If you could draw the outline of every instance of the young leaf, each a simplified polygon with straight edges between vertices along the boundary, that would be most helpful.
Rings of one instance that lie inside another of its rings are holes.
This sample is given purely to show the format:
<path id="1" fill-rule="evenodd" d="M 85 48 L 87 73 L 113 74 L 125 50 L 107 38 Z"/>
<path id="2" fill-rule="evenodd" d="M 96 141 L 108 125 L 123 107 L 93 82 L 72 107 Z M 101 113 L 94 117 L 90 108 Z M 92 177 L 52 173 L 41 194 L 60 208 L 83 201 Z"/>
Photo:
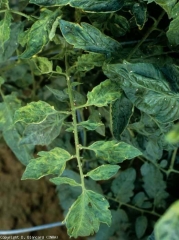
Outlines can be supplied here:
<path id="1" fill-rule="evenodd" d="M 51 174 L 56 174 L 61 175 L 63 172 L 66 166 L 66 162 L 71 159 L 71 155 L 65 150 L 57 147 L 48 152 L 42 151 L 38 153 L 38 155 L 39 157 L 35 159 L 31 159 L 31 160 L 27 166 L 25 172 L 23 173 L 22 180 L 29 179 L 39 179 L 43 177 L 44 176 Z"/>
<path id="2" fill-rule="evenodd" d="M 54 108 L 47 103 L 42 101 L 37 101 L 39 102 L 32 102 L 23 107 L 22 107 L 15 112 L 15 114 L 14 119 L 15 123 L 20 121 L 26 123 L 26 124 L 39 123 L 43 121 L 47 118 L 47 116 L 59 113 L 54 109 Z"/>
<path id="3" fill-rule="evenodd" d="M 96 168 L 97 169 L 92 170 L 85 175 L 85 176 L 89 176 L 90 177 L 94 180 L 96 181 L 101 180 L 106 180 L 110 178 L 115 175 L 120 167 L 121 166 L 115 165 L 103 165 Z"/>
<path id="4" fill-rule="evenodd" d="M 49 39 L 49 35 L 53 24 L 59 14 L 59 10 L 57 8 L 57 10 L 53 12 L 49 10 L 47 10 L 44 12 L 42 14 L 41 18 L 34 23 L 28 33 L 28 38 L 26 50 L 20 55 L 20 58 L 24 59 L 29 58 L 41 51 L 44 46 L 48 43 Z"/>
<path id="5" fill-rule="evenodd" d="M 70 237 L 87 236 L 92 235 L 98 231 L 100 223 L 105 223 L 109 226 L 111 223 L 111 214 L 109 210 L 108 211 L 109 205 L 109 204 L 105 198 L 100 194 L 97 193 L 90 190 L 84 190 L 80 196 L 78 198 L 73 204 L 69 210 L 69 211 L 65 219 L 65 221 L 67 228 L 68 233 Z"/>
<path id="6" fill-rule="evenodd" d="M 35 57 L 31 60 L 35 65 L 35 66 L 41 74 L 46 74 L 52 72 L 52 66 L 53 68 L 52 63 L 52 62 L 47 59 L 48 58 L 42 57 Z"/>
<path id="7" fill-rule="evenodd" d="M 114 82 L 108 79 L 98 85 L 99 86 L 94 87 L 92 91 L 90 92 L 88 92 L 87 97 L 88 99 L 86 104 L 87 106 L 94 105 L 100 107 L 105 106 L 120 97 L 121 94 L 119 86 Z"/>
<path id="8" fill-rule="evenodd" d="M 133 104 L 123 95 L 122 94 L 121 97 L 111 104 L 111 128 L 114 137 L 118 140 L 120 140 L 120 136 L 128 124 L 131 116 L 132 116 L 133 112 Z"/>
<path id="9" fill-rule="evenodd" d="M 86 120 L 88 121 L 83 121 L 79 123 L 78 124 L 79 127 L 82 127 L 88 129 L 86 130 L 91 130 L 91 131 L 95 130 L 99 127 L 103 125 L 103 123 L 99 122 L 95 122 L 90 119 Z"/>
<path id="10" fill-rule="evenodd" d="M 64 37 L 68 43 L 74 45 L 74 47 L 92 52 L 100 53 L 104 54 L 109 57 L 112 53 L 115 53 L 120 50 L 121 46 L 118 42 L 114 40 L 100 32 L 100 30 L 87 23 L 81 23 L 81 26 L 77 24 L 72 23 L 62 20 L 60 20 L 60 26 L 62 33 Z"/>
<path id="11" fill-rule="evenodd" d="M 124 0 L 91 0 L 90 2 L 87 0 L 80 1 L 78 0 L 55 0 L 51 1 L 45 0 L 30 0 L 30 3 L 32 3 L 43 6 L 61 6 L 69 4 L 69 5 L 73 7 L 82 9 L 89 12 L 111 12 L 116 11 L 122 8 L 123 4 L 124 4 Z"/>
<path id="12" fill-rule="evenodd" d="M 69 98 L 68 93 L 67 95 L 67 91 L 64 91 L 68 89 L 60 90 L 55 89 L 48 87 L 50 86 L 46 86 L 51 93 L 56 97 L 56 99 L 62 102 L 67 102 Z"/>
<path id="13" fill-rule="evenodd" d="M 48 145 L 60 134 L 61 128 L 63 124 L 64 120 L 68 115 L 64 114 L 54 113 L 56 114 L 51 114 L 45 118 L 45 119 L 38 123 L 34 123 L 27 125 L 25 129 L 23 135 L 24 133 L 23 137 L 19 143 L 20 144 L 25 144 L 44 145 Z"/>
<path id="14" fill-rule="evenodd" d="M 156 240 L 167 240 L 171 239 L 174 240 L 178 240 L 179 232 L 179 227 L 178 229 L 179 221 L 179 201 L 176 201 L 157 222 L 154 229 L 155 237 Z"/>
<path id="15" fill-rule="evenodd" d="M 134 182 L 136 178 L 136 172 L 134 168 L 128 168 L 127 170 L 123 171 L 117 176 L 115 180 L 113 180 L 111 187 L 111 189 L 114 194 L 116 199 L 118 199 L 122 204 L 122 202 L 126 203 L 130 201 L 130 197 L 132 197 L 134 193 L 133 192 L 134 186 Z"/>
<path id="16" fill-rule="evenodd" d="M 69 184 L 71 186 L 82 186 L 74 180 L 70 178 L 66 177 L 57 177 L 49 179 L 50 181 L 51 182 L 57 185 L 65 184 Z"/>
<path id="17" fill-rule="evenodd" d="M 142 165 L 141 169 L 141 173 L 143 177 L 144 184 L 143 186 L 146 192 L 149 197 L 154 199 L 154 205 L 157 207 L 164 208 L 165 206 L 165 202 L 164 200 L 168 197 L 168 193 L 165 191 L 166 187 L 166 183 L 163 179 L 163 176 L 159 169 L 157 169 L 154 165 L 147 163 L 146 163 Z"/>
<path id="18" fill-rule="evenodd" d="M 106 141 L 108 142 L 102 141 L 97 141 L 88 147 L 85 147 L 85 149 L 93 150 L 96 154 L 96 156 L 102 159 L 111 163 L 120 163 L 127 159 L 129 159 L 133 158 L 142 154 L 138 149 L 124 142 L 119 142 L 112 140 L 114 141 Z"/>
<path id="19" fill-rule="evenodd" d="M 148 221 L 146 217 L 144 216 L 140 216 L 136 219 L 135 224 L 135 229 L 137 237 L 138 238 L 140 238 L 144 235 L 147 228 Z"/>
<path id="20" fill-rule="evenodd" d="M 6 10 L 5 13 L 3 20 L 0 21 L 0 46 L 3 50 L 4 52 L 4 44 L 10 37 L 10 30 L 11 18 L 12 18 L 11 14 L 9 10 Z"/>

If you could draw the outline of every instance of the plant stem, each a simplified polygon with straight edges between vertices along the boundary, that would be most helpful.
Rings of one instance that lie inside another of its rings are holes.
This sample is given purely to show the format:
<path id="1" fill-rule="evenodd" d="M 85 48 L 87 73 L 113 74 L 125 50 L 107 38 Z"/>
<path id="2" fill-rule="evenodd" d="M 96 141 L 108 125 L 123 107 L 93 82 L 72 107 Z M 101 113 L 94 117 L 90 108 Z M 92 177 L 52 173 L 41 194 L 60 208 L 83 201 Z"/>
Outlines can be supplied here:
<path id="1" fill-rule="evenodd" d="M 133 209 L 137 211 L 139 211 L 143 213 L 146 213 L 154 215 L 158 217 L 161 217 L 161 215 L 157 213 L 153 210 L 151 211 L 139 208 L 140 207 L 133 206 L 133 205 L 121 202 L 114 198 L 106 196 L 106 198 L 107 198 L 118 203 L 119 203 L 120 206 L 122 206 L 122 205 Z"/>
<path id="2" fill-rule="evenodd" d="M 72 88 L 69 75 L 68 74 L 68 67 L 67 56 L 65 53 L 65 59 L 66 73 L 66 77 L 68 89 L 69 96 L 71 109 L 72 119 L 73 120 L 74 134 L 75 145 L 76 153 L 76 157 L 78 164 L 81 180 L 82 190 L 86 189 L 85 188 L 84 180 L 84 176 L 82 168 L 82 163 L 80 157 L 80 147 L 78 135 L 77 122 L 76 111 L 74 103 L 75 104 L 73 97 Z"/>
<path id="3" fill-rule="evenodd" d="M 129 61 L 133 55 L 143 43 L 148 37 L 156 28 L 163 17 L 165 13 L 165 11 L 162 11 L 161 15 L 159 17 L 154 23 L 152 27 L 150 28 L 149 29 L 145 35 L 142 39 L 133 49 L 129 54 L 126 60 Z"/>

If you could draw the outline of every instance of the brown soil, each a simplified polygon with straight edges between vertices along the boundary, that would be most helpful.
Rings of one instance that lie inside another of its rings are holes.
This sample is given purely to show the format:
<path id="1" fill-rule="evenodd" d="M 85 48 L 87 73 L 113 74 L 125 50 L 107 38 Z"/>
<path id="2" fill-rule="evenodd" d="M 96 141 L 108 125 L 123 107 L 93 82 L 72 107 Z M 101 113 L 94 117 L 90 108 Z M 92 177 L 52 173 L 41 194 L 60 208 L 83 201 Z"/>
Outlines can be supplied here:
<path id="1" fill-rule="evenodd" d="M 24 228 L 30 227 L 61 221 L 63 220 L 63 216 L 55 190 L 55 186 L 49 182 L 45 177 L 37 181 L 33 180 L 28 180 L 22 181 L 20 180 L 25 168 L 15 157 L 9 148 L 5 144 L 0 144 L 0 230 L 6 230 Z M 29 236 L 44 236 L 44 240 L 48 236 L 58 236 L 58 239 L 63 240 L 73 239 L 68 237 L 65 227 L 58 227 L 50 229 L 27 233 L 18 235 L 26 237 Z M 78 239 L 84 239 L 83 237 Z"/>

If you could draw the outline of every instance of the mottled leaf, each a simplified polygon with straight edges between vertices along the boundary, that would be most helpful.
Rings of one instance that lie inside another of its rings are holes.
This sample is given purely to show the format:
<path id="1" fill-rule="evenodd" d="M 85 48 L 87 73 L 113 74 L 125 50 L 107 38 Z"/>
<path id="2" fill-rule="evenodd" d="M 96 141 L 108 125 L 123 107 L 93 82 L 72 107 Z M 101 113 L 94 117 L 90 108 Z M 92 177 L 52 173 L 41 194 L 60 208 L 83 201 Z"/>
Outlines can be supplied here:
<path id="1" fill-rule="evenodd" d="M 57 185 L 66 184 L 70 185 L 71 186 L 82 186 L 73 179 L 66 177 L 57 177 L 49 179 L 50 181 L 51 182 Z"/>
<path id="2" fill-rule="evenodd" d="M 124 142 L 119 142 L 112 140 L 114 141 L 106 141 L 108 142 L 102 141 L 97 141 L 88 147 L 85 147 L 85 149 L 93 150 L 96 154 L 96 156 L 102 159 L 111 163 L 120 163 L 127 159 L 129 159 L 133 158 L 142 154 L 138 149 Z"/>
<path id="3" fill-rule="evenodd" d="M 0 22 L 0 46 L 3 50 L 4 52 L 4 44 L 10 37 L 10 30 L 11 18 L 12 18 L 11 14 L 9 10 L 6 10 L 5 13 L 4 17 Z"/>
<path id="4" fill-rule="evenodd" d="M 179 118 L 179 94 L 172 91 L 171 87 L 162 72 L 156 67 L 153 64 L 143 63 L 132 64 L 124 62 L 124 64 L 118 64 L 106 65 L 103 70 L 106 75 L 111 79 L 118 82 L 118 83 L 124 91 L 130 101 L 138 108 L 142 111 L 150 115 L 157 120 L 163 123 L 171 122 Z"/>
<path id="5" fill-rule="evenodd" d="M 52 61 L 49 61 L 48 58 L 42 57 L 35 57 L 31 60 L 35 65 L 35 66 L 40 73 L 41 74 L 46 74 L 52 72 Z"/>
<path id="6" fill-rule="evenodd" d="M 120 201 L 122 204 L 122 202 L 126 203 L 130 201 L 130 199 L 134 194 L 133 192 L 134 188 L 134 182 L 136 178 L 136 173 L 135 169 L 131 168 L 129 168 L 126 170 L 121 172 L 113 181 L 111 187 L 111 189 L 114 194 L 116 199 Z"/>
<path id="7" fill-rule="evenodd" d="M 42 121 L 38 123 L 33 123 L 26 126 L 24 132 L 23 131 L 23 136 L 19 144 L 25 144 L 44 145 L 48 145 L 60 134 L 62 125 L 63 125 L 64 119 L 69 115 L 54 113 L 56 114 L 51 114 L 48 116 Z"/>
<path id="8" fill-rule="evenodd" d="M 103 125 L 103 123 L 99 122 L 95 122 L 90 119 L 86 120 L 88 121 L 83 121 L 79 123 L 78 124 L 79 127 L 87 128 L 86 129 L 91 131 L 95 130 L 99 127 Z"/>
<path id="9" fill-rule="evenodd" d="M 154 229 L 155 237 L 156 240 L 170 240 L 168 239 L 174 240 L 178 240 L 179 232 L 179 227 L 178 229 L 179 223 L 179 200 L 172 204 L 172 205 L 157 222 Z"/>
<path id="10" fill-rule="evenodd" d="M 105 80 L 105 81 L 99 84 L 98 86 L 94 87 L 92 91 L 90 92 L 88 92 L 87 97 L 88 99 L 86 104 L 87 106 L 92 105 L 99 106 L 97 107 L 108 106 L 106 105 L 112 102 L 121 96 L 121 92 L 119 87 L 116 83 L 111 81 L 112 80 Z"/>
<path id="11" fill-rule="evenodd" d="M 111 12 L 116 11 L 122 8 L 123 4 L 124 4 L 124 0 L 91 0 L 90 2 L 87 0 L 54 0 L 50 1 L 46 0 L 30 0 L 30 3 L 33 3 L 39 5 L 48 7 L 49 6 L 61 6 L 69 4 L 69 5 L 73 7 L 82 9 L 89 12 Z"/>
<path id="12" fill-rule="evenodd" d="M 116 174 L 120 167 L 121 166 L 115 165 L 102 165 L 87 173 L 85 176 L 89 176 L 90 177 L 94 180 L 96 181 L 101 180 L 106 180 L 110 178 Z"/>
<path id="13" fill-rule="evenodd" d="M 70 237 L 87 236 L 92 235 L 98 231 L 99 229 L 100 223 L 105 223 L 108 225 L 112 224 L 111 223 L 111 214 L 109 210 L 108 211 L 109 205 L 109 204 L 105 198 L 100 194 L 97 193 L 90 190 L 83 190 L 82 194 L 81 194 L 73 204 L 69 210 L 69 211 L 65 219 L 65 221 L 68 233 Z"/>
<path id="14" fill-rule="evenodd" d="M 137 218 L 135 222 L 135 231 L 138 238 L 140 238 L 144 235 L 147 228 L 148 222 L 147 218 L 145 217 L 147 216 L 141 216 L 137 217 Z"/>
<path id="15" fill-rule="evenodd" d="M 54 109 L 54 108 L 47 103 L 42 101 L 37 101 L 39 102 L 32 102 L 23 107 L 22 107 L 16 111 L 14 118 L 15 123 L 16 122 L 20 122 L 19 121 L 23 122 L 27 124 L 38 123 L 42 122 L 43 120 L 47 118 L 47 116 L 59 113 Z"/>
<path id="16" fill-rule="evenodd" d="M 68 43 L 74 45 L 75 48 L 77 48 L 85 50 L 91 52 L 101 53 L 107 55 L 105 56 L 110 57 L 112 53 L 115 53 L 119 51 L 121 47 L 119 43 L 113 39 L 105 35 L 98 29 L 87 23 L 81 23 L 81 27 L 79 24 L 76 24 L 62 20 L 60 20 L 60 26 L 62 33 L 64 37 Z"/>
<path id="17" fill-rule="evenodd" d="M 29 58 L 41 51 L 44 46 L 49 42 L 49 35 L 54 22 L 58 16 L 59 15 L 59 11 L 57 8 L 57 10 L 53 12 L 49 10 L 46 10 L 46 11 L 42 13 L 41 18 L 34 23 L 28 33 L 28 38 L 26 50 L 20 55 L 20 58 L 24 59 Z"/>
<path id="18" fill-rule="evenodd" d="M 65 168 L 66 164 L 67 161 L 71 159 L 71 155 L 65 150 L 57 147 L 48 152 L 42 151 L 38 153 L 38 155 L 39 157 L 35 159 L 31 159 L 31 160 L 27 166 L 25 172 L 23 173 L 22 180 L 29 179 L 38 179 L 44 176 L 51 174 L 56 174 L 61 175 L 63 172 Z"/>

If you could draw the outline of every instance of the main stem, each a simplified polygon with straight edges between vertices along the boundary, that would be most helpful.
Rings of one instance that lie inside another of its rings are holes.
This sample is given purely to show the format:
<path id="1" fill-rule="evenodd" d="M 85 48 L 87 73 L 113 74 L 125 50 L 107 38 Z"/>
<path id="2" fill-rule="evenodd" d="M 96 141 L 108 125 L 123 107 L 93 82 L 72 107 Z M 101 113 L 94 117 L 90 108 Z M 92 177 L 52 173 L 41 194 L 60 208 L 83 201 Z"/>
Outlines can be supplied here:
<path id="1" fill-rule="evenodd" d="M 69 96 L 71 109 L 72 118 L 73 122 L 74 132 L 75 147 L 76 151 L 76 157 L 79 169 L 81 181 L 82 189 L 83 190 L 85 189 L 84 178 L 83 170 L 82 169 L 82 165 L 80 157 L 80 147 L 78 135 L 77 122 L 76 112 L 74 99 L 73 98 L 73 92 L 71 84 L 70 79 L 68 72 L 68 66 L 67 57 L 65 54 L 65 59 L 66 73 L 66 77 L 68 89 Z"/>

